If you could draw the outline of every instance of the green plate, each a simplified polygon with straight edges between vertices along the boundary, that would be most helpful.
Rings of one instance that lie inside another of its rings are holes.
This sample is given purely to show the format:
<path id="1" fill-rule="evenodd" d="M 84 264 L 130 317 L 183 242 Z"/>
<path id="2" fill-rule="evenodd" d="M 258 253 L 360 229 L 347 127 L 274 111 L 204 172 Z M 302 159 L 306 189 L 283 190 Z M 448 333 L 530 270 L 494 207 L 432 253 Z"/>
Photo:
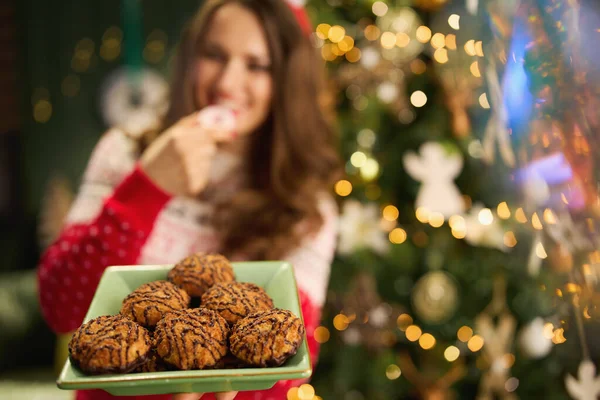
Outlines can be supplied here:
<path id="1" fill-rule="evenodd" d="M 111 394 L 124 396 L 192 392 L 200 392 L 205 393 L 227 391 L 263 390 L 271 388 L 278 380 L 308 378 L 312 372 L 308 349 L 305 338 L 297 353 L 281 367 L 156 372 L 152 373 L 137 373 L 87 376 L 67 361 L 57 381 L 58 388 L 69 390 L 80 389 L 103 389 Z M 86 321 L 101 315 L 113 315 L 119 312 L 123 299 L 142 284 L 157 280 L 165 279 L 172 265 L 160 265 L 156 266 L 117 266 L 107 268 L 102 277 L 85 319 Z M 272 298 L 276 307 L 289 310 L 298 316 L 302 316 L 296 283 L 291 263 L 273 261 L 275 262 L 248 262 L 232 263 L 238 281 L 254 283 L 264 288 Z"/>

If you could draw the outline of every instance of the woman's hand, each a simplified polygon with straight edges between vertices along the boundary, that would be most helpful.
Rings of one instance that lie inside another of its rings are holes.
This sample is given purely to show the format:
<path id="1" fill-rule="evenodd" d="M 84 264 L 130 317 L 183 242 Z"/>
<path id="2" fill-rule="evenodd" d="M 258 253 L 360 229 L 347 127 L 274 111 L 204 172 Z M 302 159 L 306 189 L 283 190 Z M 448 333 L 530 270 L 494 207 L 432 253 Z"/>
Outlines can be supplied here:
<path id="1" fill-rule="evenodd" d="M 173 400 L 199 400 L 203 395 L 203 393 L 185 393 L 183 394 L 177 394 L 173 395 Z M 224 392 L 220 393 L 215 393 L 216 400 L 233 400 L 238 392 Z"/>
<path id="2" fill-rule="evenodd" d="M 204 189 L 208 181 L 213 158 L 217 147 L 217 142 L 231 140 L 235 134 L 228 127 L 223 125 L 203 123 L 198 117 L 198 112 L 183 118 L 166 131 L 146 149 L 140 160 L 140 165 L 142 169 L 151 180 L 161 188 L 172 195 L 196 195 Z"/>

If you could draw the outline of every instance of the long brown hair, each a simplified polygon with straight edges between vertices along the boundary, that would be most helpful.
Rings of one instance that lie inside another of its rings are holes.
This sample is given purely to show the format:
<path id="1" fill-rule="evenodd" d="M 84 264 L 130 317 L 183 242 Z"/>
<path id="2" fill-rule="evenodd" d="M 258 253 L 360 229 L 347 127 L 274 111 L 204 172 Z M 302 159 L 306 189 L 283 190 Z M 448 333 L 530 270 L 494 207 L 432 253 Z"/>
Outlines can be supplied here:
<path id="1" fill-rule="evenodd" d="M 205 36 L 211 20 L 216 11 L 225 4 L 234 3 L 240 4 L 255 14 L 263 26 L 271 54 L 274 89 L 270 115 L 259 130 L 251 135 L 248 172 L 249 180 L 246 189 L 227 202 L 218 206 L 214 222 L 222 240 L 221 252 L 227 255 L 241 255 L 249 259 L 277 259 L 300 243 L 301 237 L 316 231 L 323 223 L 318 207 L 318 196 L 324 192 L 329 192 L 339 174 L 340 166 L 336 144 L 336 136 L 331 124 L 333 120 L 331 112 L 327 112 L 323 99 L 324 70 L 309 39 L 302 31 L 293 13 L 283 0 L 208 0 L 184 31 L 175 60 L 170 106 L 162 128 L 170 126 L 186 115 L 195 111 L 193 84 L 194 67 L 201 38 Z"/>

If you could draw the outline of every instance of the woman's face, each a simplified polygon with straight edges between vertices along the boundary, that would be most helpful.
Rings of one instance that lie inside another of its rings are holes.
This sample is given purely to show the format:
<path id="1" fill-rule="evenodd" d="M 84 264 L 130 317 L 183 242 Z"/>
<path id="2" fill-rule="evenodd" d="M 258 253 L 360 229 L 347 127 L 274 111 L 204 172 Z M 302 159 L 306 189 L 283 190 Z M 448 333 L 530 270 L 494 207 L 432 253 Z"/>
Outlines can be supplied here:
<path id="1" fill-rule="evenodd" d="M 273 82 L 271 70 L 271 59 L 267 39 L 259 20 L 252 12 L 236 3 L 230 3 L 217 10 L 210 23 L 206 36 L 200 44 L 199 55 L 196 66 L 195 95 L 196 105 L 201 108 L 211 105 L 223 105 L 233 110 L 237 117 L 237 127 L 236 131 L 238 135 L 248 135 L 257 129 L 266 119 L 270 111 L 273 92 Z"/>

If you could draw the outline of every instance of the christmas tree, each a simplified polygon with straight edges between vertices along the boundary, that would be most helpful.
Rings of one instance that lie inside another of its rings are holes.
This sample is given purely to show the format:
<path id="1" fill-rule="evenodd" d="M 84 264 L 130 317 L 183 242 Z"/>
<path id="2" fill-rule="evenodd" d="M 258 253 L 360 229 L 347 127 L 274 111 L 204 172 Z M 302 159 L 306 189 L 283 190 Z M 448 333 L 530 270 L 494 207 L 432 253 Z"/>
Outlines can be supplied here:
<path id="1" fill-rule="evenodd" d="M 597 398 L 592 334 L 597 300 L 589 277 L 596 274 L 598 240 L 580 222 L 598 220 L 598 192 L 591 166 L 589 117 L 575 111 L 595 94 L 589 85 L 585 91 L 584 65 L 564 61 L 569 56 L 578 61 L 575 15 L 582 14 L 577 2 L 540 1 L 518 2 L 488 1 L 447 2 L 443 0 L 398 1 L 344 0 L 316 1 L 307 2 L 316 27 L 313 39 L 328 66 L 338 113 L 347 178 L 338 182 L 335 189 L 341 201 L 340 244 L 332 270 L 329 294 L 322 325 L 314 332 L 323 349 L 312 382 L 316 395 L 326 399 L 434 399 Z M 312 398 L 312 388 L 301 387 L 287 398 Z M 559 178 L 561 167 L 575 173 L 580 179 Z M 583 204 L 577 209 L 572 205 L 579 199 Z"/>

